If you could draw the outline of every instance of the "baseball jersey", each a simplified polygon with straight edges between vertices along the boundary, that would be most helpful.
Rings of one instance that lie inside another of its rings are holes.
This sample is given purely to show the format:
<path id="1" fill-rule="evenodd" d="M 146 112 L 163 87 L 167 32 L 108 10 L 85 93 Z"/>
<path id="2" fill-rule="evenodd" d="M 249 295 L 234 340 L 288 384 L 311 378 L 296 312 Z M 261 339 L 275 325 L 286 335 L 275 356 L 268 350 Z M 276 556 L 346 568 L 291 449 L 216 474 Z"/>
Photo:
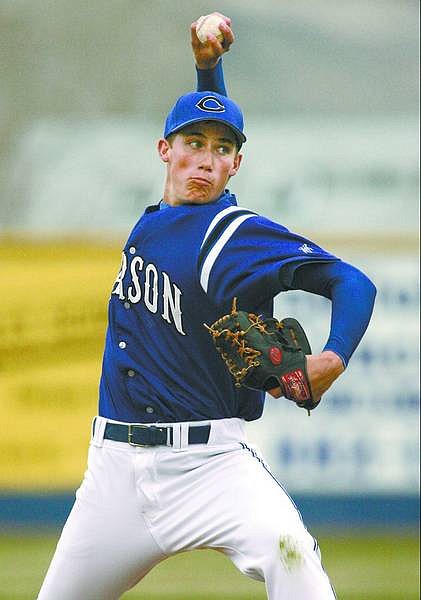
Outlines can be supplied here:
<path id="1" fill-rule="evenodd" d="M 161 209 L 160 205 L 149 207 L 133 229 L 123 250 L 121 267 L 113 286 L 109 303 L 109 319 L 100 385 L 100 416 L 127 422 L 176 422 L 239 417 L 249 421 L 261 417 L 265 393 L 244 388 L 236 388 L 205 327 L 230 310 L 233 297 L 237 297 L 239 308 L 267 316 L 273 315 L 273 297 L 284 289 L 281 275 L 283 266 L 310 261 L 332 261 L 338 259 L 315 244 L 282 226 L 249 210 L 238 207 L 235 198 L 227 190 L 217 201 L 203 205 L 185 205 Z"/>

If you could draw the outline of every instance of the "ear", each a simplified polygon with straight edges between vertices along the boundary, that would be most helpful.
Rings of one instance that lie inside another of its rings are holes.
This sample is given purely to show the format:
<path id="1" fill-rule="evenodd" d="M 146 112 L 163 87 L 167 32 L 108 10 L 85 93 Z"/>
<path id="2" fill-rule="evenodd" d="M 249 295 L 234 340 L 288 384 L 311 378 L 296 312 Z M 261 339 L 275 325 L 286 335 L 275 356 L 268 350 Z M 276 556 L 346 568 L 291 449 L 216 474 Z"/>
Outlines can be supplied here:
<path id="1" fill-rule="evenodd" d="M 167 163 L 169 159 L 169 153 L 171 149 L 171 147 L 169 143 L 166 139 L 162 138 L 158 140 L 157 148 L 158 152 L 162 161 L 165 163 Z"/>
<path id="2" fill-rule="evenodd" d="M 238 153 L 237 153 L 234 159 L 234 161 L 230 171 L 229 174 L 230 177 L 235 176 L 238 171 L 240 167 L 243 156 L 242 154 Z"/>

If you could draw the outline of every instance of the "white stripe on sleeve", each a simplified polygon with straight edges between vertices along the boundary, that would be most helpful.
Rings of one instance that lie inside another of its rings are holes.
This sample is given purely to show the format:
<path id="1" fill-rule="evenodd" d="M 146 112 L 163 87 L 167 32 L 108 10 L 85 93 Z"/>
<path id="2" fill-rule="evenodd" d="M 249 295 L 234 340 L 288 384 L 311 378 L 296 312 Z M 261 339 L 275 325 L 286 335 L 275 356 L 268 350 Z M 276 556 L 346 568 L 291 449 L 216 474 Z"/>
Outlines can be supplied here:
<path id="1" fill-rule="evenodd" d="M 240 225 L 246 220 L 257 215 L 255 214 L 250 214 L 242 215 L 233 220 L 231 224 L 226 229 L 210 251 L 204 262 L 201 273 L 200 279 L 200 283 L 204 291 L 207 292 L 209 279 L 211 270 L 217 258 L 225 245 Z"/>
<path id="2" fill-rule="evenodd" d="M 221 211 L 214 217 L 209 226 L 205 234 L 201 247 L 202 248 L 206 241 L 209 236 L 218 223 L 227 215 L 231 213 L 239 211 L 245 209 L 237 206 L 231 206 Z"/>

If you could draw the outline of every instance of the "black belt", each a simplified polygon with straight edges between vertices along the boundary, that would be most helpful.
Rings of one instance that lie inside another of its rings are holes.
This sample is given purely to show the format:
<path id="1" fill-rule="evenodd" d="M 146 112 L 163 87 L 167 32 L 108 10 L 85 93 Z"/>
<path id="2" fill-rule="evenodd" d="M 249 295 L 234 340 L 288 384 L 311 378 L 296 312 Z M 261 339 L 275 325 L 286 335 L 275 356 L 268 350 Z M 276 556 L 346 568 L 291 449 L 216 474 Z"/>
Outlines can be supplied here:
<path id="1" fill-rule="evenodd" d="M 104 439 L 128 443 L 134 446 L 151 446 L 166 445 L 169 439 L 169 445 L 173 444 L 173 427 L 159 427 L 154 425 L 132 424 L 107 423 L 104 432 Z M 210 425 L 196 426 L 190 425 L 188 432 L 188 444 L 196 444 L 207 443 L 210 435 Z"/>

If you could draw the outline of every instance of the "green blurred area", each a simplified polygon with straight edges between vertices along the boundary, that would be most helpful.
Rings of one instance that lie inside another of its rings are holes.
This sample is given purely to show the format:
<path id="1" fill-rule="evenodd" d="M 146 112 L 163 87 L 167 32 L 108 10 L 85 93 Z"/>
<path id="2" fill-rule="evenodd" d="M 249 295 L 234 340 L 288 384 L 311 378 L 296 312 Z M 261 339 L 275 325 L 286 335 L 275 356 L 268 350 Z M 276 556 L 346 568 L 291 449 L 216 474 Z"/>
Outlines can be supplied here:
<path id="1" fill-rule="evenodd" d="M 352 535 L 340 531 L 318 534 L 324 566 L 334 586 L 339 600 L 419 600 L 419 541 L 416 534 L 367 533 Z M 225 557 L 214 551 L 198 551 L 190 553 L 177 555 L 160 564 L 133 590 L 122 597 L 128 600 L 144 599 L 153 600 L 219 600 L 223 599 L 262 600 L 266 598 L 264 586 L 245 577 Z M 0 537 L 0 600 L 30 600 L 36 596 L 54 550 L 57 537 L 52 533 L 44 535 L 11 534 Z"/>

